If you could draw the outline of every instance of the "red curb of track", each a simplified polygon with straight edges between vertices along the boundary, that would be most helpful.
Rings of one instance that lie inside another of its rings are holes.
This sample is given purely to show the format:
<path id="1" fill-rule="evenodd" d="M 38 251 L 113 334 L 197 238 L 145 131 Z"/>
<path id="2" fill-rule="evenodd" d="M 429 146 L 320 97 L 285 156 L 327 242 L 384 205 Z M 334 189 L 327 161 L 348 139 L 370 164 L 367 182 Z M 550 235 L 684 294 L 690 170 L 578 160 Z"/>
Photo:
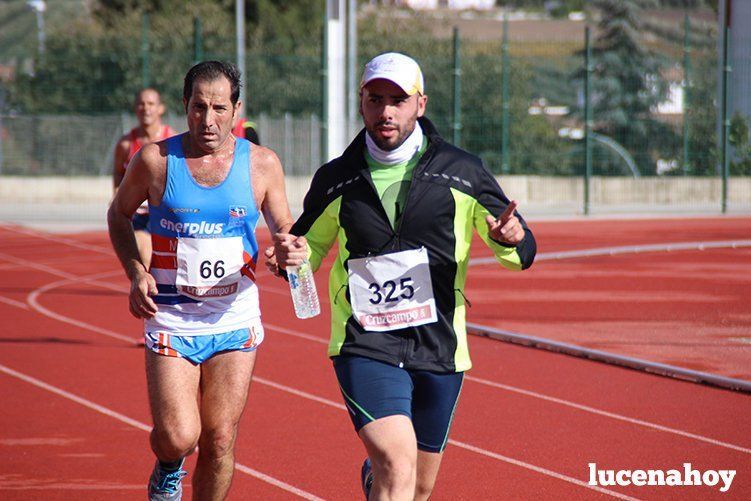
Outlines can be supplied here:
<path id="1" fill-rule="evenodd" d="M 666 377 L 747 393 L 751 393 L 751 381 L 725 377 L 631 357 L 624 356 L 543 338 L 507 331 L 472 323 L 467 323 L 467 330 L 469 334 L 533 348 L 539 349 L 623 367 Z"/>

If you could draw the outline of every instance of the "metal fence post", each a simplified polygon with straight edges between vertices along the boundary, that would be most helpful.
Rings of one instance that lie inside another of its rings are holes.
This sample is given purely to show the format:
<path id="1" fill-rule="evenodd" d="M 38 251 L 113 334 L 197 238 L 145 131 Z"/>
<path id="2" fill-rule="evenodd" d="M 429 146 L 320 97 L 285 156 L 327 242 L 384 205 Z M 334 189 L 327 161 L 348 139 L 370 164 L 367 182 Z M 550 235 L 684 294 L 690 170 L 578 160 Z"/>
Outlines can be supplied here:
<path id="1" fill-rule="evenodd" d="M 241 82 L 239 98 L 240 102 L 246 105 L 246 86 L 248 81 L 246 69 L 246 41 L 245 4 L 245 0 L 235 0 L 235 24 L 237 69 L 239 70 L 241 77 Z M 245 110 L 247 111 L 247 106 Z"/>
<path id="2" fill-rule="evenodd" d="M 298 142 L 294 140 L 292 128 L 292 115 L 288 112 L 284 112 L 284 135 L 283 158 L 283 165 L 295 172 L 297 167 L 295 159 L 293 159 L 293 150 L 292 152 L 293 145 Z"/>
<path id="3" fill-rule="evenodd" d="M 687 11 L 684 17 L 684 25 L 683 70 L 684 72 L 683 85 L 683 174 L 688 175 L 690 168 L 690 153 L 689 149 L 690 137 L 690 125 L 689 117 L 690 103 L 689 99 L 690 85 L 690 40 L 689 36 L 690 32 L 690 21 Z"/>
<path id="4" fill-rule="evenodd" d="M 727 23 L 724 23 L 723 36 L 723 60 L 722 83 L 721 108 L 721 119 L 722 123 L 721 132 L 721 166 L 722 184 L 721 207 L 722 213 L 726 213 L 728 204 L 729 153 L 729 145 L 730 117 L 728 116 L 729 102 L 729 75 L 732 70 L 729 57 L 730 45 L 729 33 L 730 29 Z"/>
<path id="5" fill-rule="evenodd" d="M 453 145 L 461 147 L 461 83 L 460 40 L 459 29 L 455 26 L 453 29 L 453 118 L 452 122 L 453 136 Z"/>
<path id="6" fill-rule="evenodd" d="M 348 63 L 347 73 L 348 77 L 347 82 L 348 109 L 347 110 L 348 123 L 345 129 L 348 139 L 352 130 L 356 128 L 359 92 L 358 93 L 357 66 L 357 0 L 349 0 L 348 4 L 347 21 L 347 37 L 348 49 L 347 53 Z"/>
<path id="7" fill-rule="evenodd" d="M 142 15 L 142 29 L 141 50 L 142 72 L 142 87 L 149 87 L 150 83 L 149 52 L 149 38 L 150 24 L 148 12 L 144 12 Z"/>
<path id="8" fill-rule="evenodd" d="M 202 27 L 200 18 L 197 15 L 194 19 L 194 64 L 195 64 L 203 60 L 202 39 Z"/>
<path id="9" fill-rule="evenodd" d="M 509 118 L 510 106 L 509 98 L 510 70 L 508 51 L 508 14 L 505 12 L 503 22 L 502 55 L 502 130 L 501 147 L 502 159 L 501 170 L 504 175 L 510 172 L 509 132 L 510 116 Z"/>
<path id="10" fill-rule="evenodd" d="M 328 159 L 328 78 L 327 61 L 328 53 L 327 49 L 328 43 L 328 18 L 324 10 L 322 29 L 322 39 L 320 68 L 321 82 L 321 108 L 320 139 L 321 143 L 320 152 L 321 157 L 320 161 L 323 165 Z"/>
<path id="11" fill-rule="evenodd" d="M 586 216 L 590 213 L 590 181 L 592 170 L 592 153 L 591 134 L 592 124 L 591 95 L 591 74 L 593 70 L 591 61 L 592 55 L 590 36 L 590 26 L 585 27 L 585 75 L 584 98 L 584 115 L 585 127 L 584 131 L 585 153 L 584 186 L 584 204 L 583 211 Z"/>
<path id="12" fill-rule="evenodd" d="M 3 172 L 3 163 L 4 159 L 3 154 L 3 114 L 5 111 L 5 93 L 4 89 L 0 86 L 0 176 Z"/>

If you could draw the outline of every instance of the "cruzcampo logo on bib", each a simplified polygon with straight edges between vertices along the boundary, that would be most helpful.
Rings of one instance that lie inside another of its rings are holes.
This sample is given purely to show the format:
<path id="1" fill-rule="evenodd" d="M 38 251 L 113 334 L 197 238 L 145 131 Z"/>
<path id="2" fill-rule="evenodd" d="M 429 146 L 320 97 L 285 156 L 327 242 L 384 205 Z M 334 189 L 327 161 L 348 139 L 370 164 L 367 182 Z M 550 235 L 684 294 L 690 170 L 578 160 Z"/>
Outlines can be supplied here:
<path id="1" fill-rule="evenodd" d="M 382 332 L 432 323 L 437 320 L 437 315 L 430 274 L 427 248 L 422 248 L 377 256 L 348 260 L 349 280 L 349 290 L 354 317 L 365 330 Z"/>

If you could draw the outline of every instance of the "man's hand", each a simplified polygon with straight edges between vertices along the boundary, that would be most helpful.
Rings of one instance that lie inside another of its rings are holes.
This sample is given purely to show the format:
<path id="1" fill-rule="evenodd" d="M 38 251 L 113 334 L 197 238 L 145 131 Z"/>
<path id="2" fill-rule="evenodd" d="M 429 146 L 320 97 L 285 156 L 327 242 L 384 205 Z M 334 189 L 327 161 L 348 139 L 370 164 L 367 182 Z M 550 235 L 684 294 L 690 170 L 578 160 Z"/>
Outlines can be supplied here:
<path id="1" fill-rule="evenodd" d="M 129 308 L 132 315 L 137 318 L 152 318 L 159 309 L 151 297 L 158 293 L 157 286 L 153 276 L 144 270 L 138 270 L 131 281 L 131 289 L 129 295 Z"/>
<path id="2" fill-rule="evenodd" d="M 274 249 L 272 256 L 275 257 L 277 265 L 285 269 L 289 266 L 298 266 L 308 257 L 308 248 L 306 239 L 302 236 L 297 236 L 285 233 L 277 233 L 273 235 Z M 268 248 L 266 254 L 269 257 Z"/>
<path id="3" fill-rule="evenodd" d="M 269 272 L 278 277 L 282 277 L 279 266 L 277 262 L 275 250 L 273 246 L 269 246 L 264 252 L 265 258 L 266 256 L 265 264 Z"/>
<path id="4" fill-rule="evenodd" d="M 509 204 L 504 212 L 495 220 L 491 215 L 486 216 L 486 220 L 491 238 L 499 242 L 514 246 L 521 242 L 525 235 L 525 231 L 518 219 L 514 214 L 514 212 L 518 206 L 517 202 L 512 200 Z"/>

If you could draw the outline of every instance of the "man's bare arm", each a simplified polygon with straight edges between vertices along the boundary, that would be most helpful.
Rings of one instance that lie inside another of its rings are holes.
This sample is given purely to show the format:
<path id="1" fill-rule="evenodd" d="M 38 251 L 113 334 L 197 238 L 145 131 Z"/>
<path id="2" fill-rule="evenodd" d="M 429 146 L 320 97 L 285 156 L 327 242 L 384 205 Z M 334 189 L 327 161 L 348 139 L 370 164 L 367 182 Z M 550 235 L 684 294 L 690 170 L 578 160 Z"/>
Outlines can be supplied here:
<path id="1" fill-rule="evenodd" d="M 251 163 L 253 167 L 254 190 L 258 204 L 272 236 L 279 234 L 287 234 L 293 226 L 293 221 L 286 196 L 283 170 L 279 159 L 272 150 L 260 146 L 252 145 Z M 264 251 L 266 268 L 275 276 L 281 276 L 273 245 Z"/>
<path id="2" fill-rule="evenodd" d="M 286 194 L 283 169 L 280 161 L 275 153 L 270 149 L 258 146 L 253 146 L 255 153 L 252 159 L 254 184 L 258 184 L 260 191 L 260 209 L 263 214 L 267 225 L 272 235 L 281 232 L 285 233 L 289 231 L 294 222 L 291 215 Z"/>
<path id="3" fill-rule="evenodd" d="M 116 145 L 113 156 L 113 189 L 116 191 L 121 184 L 125 174 L 125 165 L 130 148 L 129 140 L 124 136 Z"/>
<path id="4" fill-rule="evenodd" d="M 152 317 L 157 310 L 156 305 L 149 296 L 156 294 L 156 285 L 154 279 L 148 273 L 140 258 L 131 222 L 132 215 L 144 200 L 148 199 L 150 189 L 163 161 L 159 152 L 159 145 L 146 145 L 131 161 L 127 169 L 123 181 L 118 189 L 107 213 L 110 240 L 127 276 L 131 281 L 131 289 L 129 297 L 131 313 L 138 318 Z"/>

